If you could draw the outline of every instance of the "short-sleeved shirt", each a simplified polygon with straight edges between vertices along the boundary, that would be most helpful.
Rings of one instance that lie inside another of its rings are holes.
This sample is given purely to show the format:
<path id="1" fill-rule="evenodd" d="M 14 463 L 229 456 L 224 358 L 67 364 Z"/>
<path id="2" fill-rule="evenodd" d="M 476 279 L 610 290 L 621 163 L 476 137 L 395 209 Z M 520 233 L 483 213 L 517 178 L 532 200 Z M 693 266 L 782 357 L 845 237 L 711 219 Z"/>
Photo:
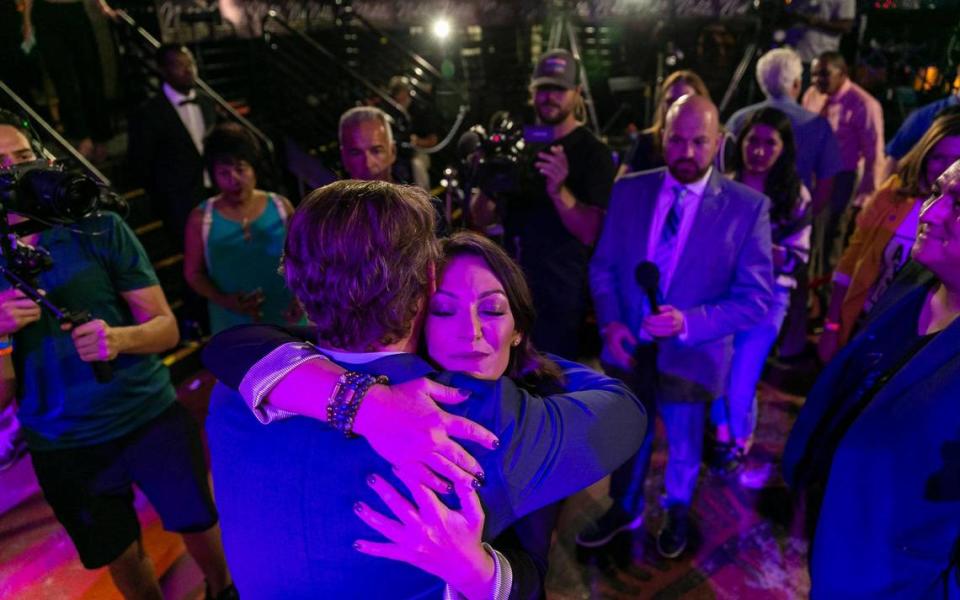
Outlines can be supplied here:
<path id="1" fill-rule="evenodd" d="M 930 103 L 913 111 L 901 125 L 894 136 L 885 147 L 885 154 L 898 160 L 908 153 L 930 127 L 939 113 L 949 107 L 960 105 L 960 99 L 955 93 L 944 98 Z"/>
<path id="2" fill-rule="evenodd" d="M 69 332 L 61 331 L 59 322 L 45 310 L 39 320 L 21 329 L 14 337 L 14 359 L 18 384 L 19 417 L 30 447 L 37 451 L 87 446 L 111 440 L 129 432 L 157 416 L 176 400 L 168 370 L 156 355 L 120 354 L 112 363 L 112 381 L 101 384 L 96 381 L 90 364 L 80 359 Z M 104 213 L 81 221 L 71 228 L 54 228 L 42 232 L 37 243 L 52 254 L 53 268 L 39 275 L 39 285 L 54 305 L 72 312 L 87 310 L 93 319 L 102 319 L 112 326 L 136 325 L 130 310 L 121 293 L 157 285 L 158 281 L 144 249 L 128 226 L 114 213 Z M 2 290 L 10 287 L 6 280 L 0 280 Z"/>
<path id="3" fill-rule="evenodd" d="M 790 120 L 794 131 L 798 173 L 805 185 L 812 190 L 814 186 L 814 175 L 819 180 L 833 177 L 840 170 L 840 152 L 836 137 L 826 119 L 805 109 L 792 99 L 768 99 L 762 102 L 740 109 L 728 119 L 726 127 L 734 136 L 738 136 L 748 116 L 757 110 L 768 107 L 778 109 L 785 113 Z"/>
<path id="4" fill-rule="evenodd" d="M 537 154 L 556 144 L 563 147 L 569 166 L 568 176 L 565 183 L 579 203 L 606 209 L 615 175 L 615 167 L 611 151 L 586 128 L 581 126 L 562 138 L 549 144 L 532 144 L 525 149 L 523 171 L 525 176 L 521 193 L 509 198 L 505 218 L 507 248 L 518 260 L 524 270 L 538 303 L 558 294 L 578 302 L 585 302 L 587 297 L 587 284 L 586 275 L 591 249 L 573 236 L 563 224 L 546 190 L 546 181 L 534 167 Z M 565 298 L 554 298 L 559 302 Z"/>
<path id="5" fill-rule="evenodd" d="M 824 31 L 804 25 L 799 25 L 790 29 L 787 33 L 788 43 L 795 48 L 803 63 L 808 64 L 815 58 L 824 52 L 839 50 L 841 35 Z M 815 16 L 829 21 L 852 20 L 856 18 L 856 0 L 796 0 L 791 4 L 792 12 L 800 13 L 810 16 Z"/>

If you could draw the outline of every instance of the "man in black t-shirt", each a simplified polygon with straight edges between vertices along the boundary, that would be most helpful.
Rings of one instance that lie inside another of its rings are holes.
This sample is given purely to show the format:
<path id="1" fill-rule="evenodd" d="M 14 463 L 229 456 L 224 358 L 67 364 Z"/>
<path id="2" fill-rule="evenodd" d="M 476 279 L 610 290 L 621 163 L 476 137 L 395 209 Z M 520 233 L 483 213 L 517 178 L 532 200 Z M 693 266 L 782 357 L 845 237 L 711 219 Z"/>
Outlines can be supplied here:
<path id="1" fill-rule="evenodd" d="M 534 72 L 531 88 L 538 121 L 552 129 L 549 143 L 528 144 L 524 150 L 523 173 L 519 192 L 507 198 L 503 213 L 507 248 L 523 268 L 533 293 L 538 316 L 532 337 L 538 348 L 572 359 L 577 359 L 580 329 L 588 307 L 587 269 L 592 247 L 599 235 L 615 172 L 611 151 L 577 119 L 578 107 L 582 106 L 581 88 L 577 83 L 576 61 L 566 50 L 551 50 L 543 55 Z M 481 194 L 470 205 L 475 224 L 486 225 L 493 221 L 497 211 L 493 200 Z"/>

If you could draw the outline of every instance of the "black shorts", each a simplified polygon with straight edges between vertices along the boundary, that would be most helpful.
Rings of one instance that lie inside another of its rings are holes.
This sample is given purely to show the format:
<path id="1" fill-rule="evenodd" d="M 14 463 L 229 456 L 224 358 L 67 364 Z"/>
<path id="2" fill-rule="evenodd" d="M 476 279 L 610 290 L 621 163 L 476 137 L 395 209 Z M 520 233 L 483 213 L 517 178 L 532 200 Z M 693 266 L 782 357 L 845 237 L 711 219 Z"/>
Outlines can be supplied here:
<path id="1" fill-rule="evenodd" d="M 217 516 L 209 486 L 204 452 L 197 422 L 181 404 L 175 402 L 170 408 L 129 434 L 105 443 L 85 447 L 48 451 L 31 451 L 34 468 L 45 498 L 73 541 L 83 565 L 90 570 L 110 564 L 140 537 L 140 528 L 134 503 L 132 484 L 136 484 L 144 493 L 158 513 L 166 530 L 180 533 L 203 532 L 217 523 Z"/>

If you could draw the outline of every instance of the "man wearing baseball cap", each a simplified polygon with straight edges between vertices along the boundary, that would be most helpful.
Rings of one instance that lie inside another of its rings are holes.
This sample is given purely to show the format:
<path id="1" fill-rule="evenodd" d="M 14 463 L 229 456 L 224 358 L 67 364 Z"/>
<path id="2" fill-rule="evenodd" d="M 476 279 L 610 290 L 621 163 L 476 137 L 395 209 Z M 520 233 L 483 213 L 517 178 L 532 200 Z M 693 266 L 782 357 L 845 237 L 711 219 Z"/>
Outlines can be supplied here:
<path id="1" fill-rule="evenodd" d="M 575 58 L 565 49 L 553 49 L 542 55 L 535 68 L 530 88 L 543 142 L 526 143 L 520 189 L 505 198 L 504 222 L 507 248 L 523 267 L 532 291 L 538 315 L 532 338 L 538 348 L 571 359 L 578 357 L 579 334 L 588 306 L 587 268 L 593 245 L 598 238 L 615 174 L 611 151 L 585 127 L 579 117 L 584 111 Z M 493 200 L 481 194 L 472 203 L 472 216 L 478 225 L 491 224 L 497 213 Z"/>

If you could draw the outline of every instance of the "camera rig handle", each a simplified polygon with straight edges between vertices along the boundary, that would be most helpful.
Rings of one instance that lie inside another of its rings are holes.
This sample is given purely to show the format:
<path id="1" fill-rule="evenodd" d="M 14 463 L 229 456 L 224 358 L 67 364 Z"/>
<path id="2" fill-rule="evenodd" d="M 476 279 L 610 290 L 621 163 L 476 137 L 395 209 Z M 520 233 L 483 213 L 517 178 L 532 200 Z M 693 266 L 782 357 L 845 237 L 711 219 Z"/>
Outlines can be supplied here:
<path id="1" fill-rule="evenodd" d="M 14 288 L 19 290 L 36 303 L 55 317 L 61 325 L 67 324 L 74 327 L 90 322 L 92 319 L 88 311 L 70 312 L 59 308 L 42 294 L 32 285 L 3 265 L 0 265 L 0 272 Z M 104 361 L 95 361 L 91 363 L 97 383 L 106 383 L 112 380 L 113 372 L 110 362 Z"/>

